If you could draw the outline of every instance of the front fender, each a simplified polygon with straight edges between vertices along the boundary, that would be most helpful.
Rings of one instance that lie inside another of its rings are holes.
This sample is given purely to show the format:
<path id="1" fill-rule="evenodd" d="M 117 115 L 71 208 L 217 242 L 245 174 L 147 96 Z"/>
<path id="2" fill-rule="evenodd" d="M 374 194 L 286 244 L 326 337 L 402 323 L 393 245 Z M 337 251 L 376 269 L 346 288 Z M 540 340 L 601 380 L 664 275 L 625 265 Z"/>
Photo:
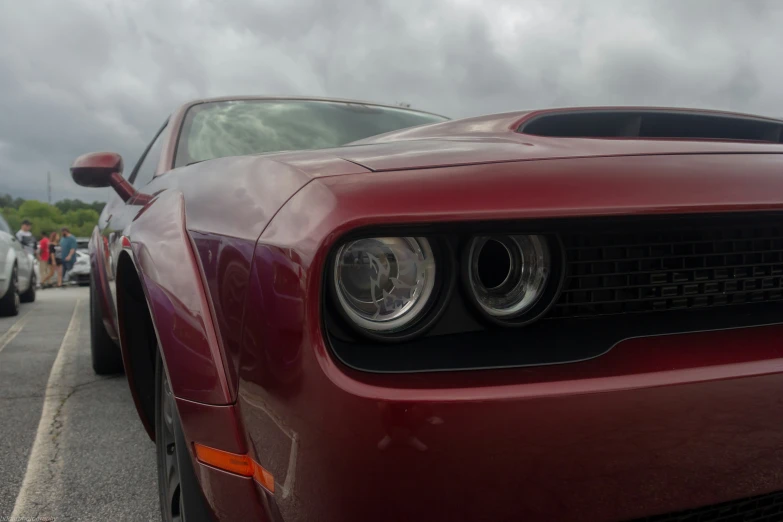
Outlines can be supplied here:
<path id="1" fill-rule="evenodd" d="M 119 341 L 117 322 L 116 323 L 117 316 L 114 302 L 111 296 L 111 290 L 107 271 L 108 261 L 102 235 L 98 226 L 95 226 L 88 245 L 91 271 L 94 275 L 92 279 L 92 283 L 95 287 L 95 294 L 98 299 L 104 325 L 109 336 L 116 341 Z"/>
<path id="2" fill-rule="evenodd" d="M 9 248 L 7 253 L 4 266 L 5 268 L 4 273 L 0 273 L 0 296 L 5 295 L 11 278 L 12 268 L 16 259 L 16 253 L 13 248 Z"/>
<path id="3" fill-rule="evenodd" d="M 16 249 L 12 247 L 7 250 L 5 262 L 5 273 L 1 274 L 4 281 L 10 278 L 11 268 L 16 260 Z"/>
<path id="4" fill-rule="evenodd" d="M 216 327 L 210 309 L 202 275 L 195 258 L 192 241 L 186 229 L 184 198 L 180 191 L 165 191 L 142 209 L 128 228 L 127 235 L 130 241 L 130 248 L 148 305 L 172 391 L 177 398 L 212 405 L 224 405 L 234 403 L 234 398 L 227 380 L 226 364 Z M 124 361 L 129 360 L 127 343 L 122 343 Z"/>

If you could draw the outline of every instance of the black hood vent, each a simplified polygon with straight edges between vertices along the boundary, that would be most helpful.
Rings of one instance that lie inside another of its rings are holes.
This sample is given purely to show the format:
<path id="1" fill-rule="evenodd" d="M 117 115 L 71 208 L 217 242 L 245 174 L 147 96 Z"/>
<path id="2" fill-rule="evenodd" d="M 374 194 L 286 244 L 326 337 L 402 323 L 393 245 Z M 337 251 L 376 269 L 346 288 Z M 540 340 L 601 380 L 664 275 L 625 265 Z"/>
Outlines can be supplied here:
<path id="1" fill-rule="evenodd" d="M 518 132 L 534 135 L 569 138 L 620 138 L 732 140 L 774 143 L 783 143 L 783 121 L 748 116 L 667 110 L 580 110 L 578 111 L 560 111 L 542 114 L 525 122 L 518 128 Z"/>

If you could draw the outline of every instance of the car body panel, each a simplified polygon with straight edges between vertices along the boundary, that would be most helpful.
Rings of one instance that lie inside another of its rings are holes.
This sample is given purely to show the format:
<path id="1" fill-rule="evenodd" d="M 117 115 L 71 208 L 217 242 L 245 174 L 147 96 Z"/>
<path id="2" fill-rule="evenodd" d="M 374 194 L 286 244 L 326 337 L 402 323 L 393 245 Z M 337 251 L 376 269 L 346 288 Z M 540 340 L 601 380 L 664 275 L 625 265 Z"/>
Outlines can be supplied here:
<path id="1" fill-rule="evenodd" d="M 172 389 L 177 397 L 209 404 L 228 404 L 232 402 L 221 348 L 203 286 L 202 277 L 193 254 L 193 248 L 185 227 L 184 199 L 181 191 L 171 190 L 162 194 L 141 210 L 130 227 L 129 237 L 133 255 L 150 308 L 164 362 Z"/>
<path id="2" fill-rule="evenodd" d="M 239 356 L 245 297 L 254 247 L 254 241 L 215 234 L 192 231 L 191 235 L 200 269 L 203 275 L 212 315 L 222 338 L 232 400 L 235 398 L 239 360 Z"/>
<path id="3" fill-rule="evenodd" d="M 696 116 L 734 117 L 743 119 L 758 120 L 771 123 L 781 123 L 783 120 L 733 112 L 680 108 L 660 107 L 605 106 L 601 107 L 569 107 L 499 113 L 452 120 L 434 125 L 420 126 L 387 133 L 356 141 L 352 144 L 371 144 L 437 138 L 472 137 L 486 138 L 490 139 L 500 137 L 511 140 L 517 140 L 520 126 L 542 116 L 571 112 L 632 112 L 636 111 L 670 113 L 685 113 Z M 618 139 L 602 138 L 595 140 L 594 146 L 601 146 L 610 151 L 617 143 Z M 662 141 L 679 141 L 689 143 L 693 146 L 700 147 L 699 142 L 710 142 L 711 140 L 668 139 Z M 655 139 L 631 140 L 653 143 L 660 141 Z M 525 139 L 534 139 L 538 137 L 524 133 Z"/>
<path id="4" fill-rule="evenodd" d="M 687 141 L 622 139 L 602 140 L 591 138 L 549 138 L 517 134 L 510 137 L 506 134 L 495 138 L 486 137 L 474 138 L 467 137 L 433 138 L 343 147 L 339 154 L 342 158 L 376 171 L 403 170 L 413 168 L 429 168 L 458 165 L 485 164 L 520 161 L 623 156 L 669 155 L 780 153 L 781 146 L 772 144 L 755 143 L 691 142 Z M 607 146 L 606 141 L 612 141 L 611 146 Z"/>
<path id="5" fill-rule="evenodd" d="M 269 520 L 382 520 L 449 519 L 616 520 L 687 508 L 782 489 L 783 431 L 774 421 L 783 413 L 774 391 L 783 383 L 779 325 L 625 340 L 595 360 L 536 368 L 386 375 L 355 371 L 336 360 L 326 343 L 322 320 L 323 271 L 329 251 L 344 234 L 361 227 L 456 222 L 499 222 L 582 217 L 783 211 L 783 145 L 689 140 L 565 139 L 522 135 L 515 128 L 536 112 L 519 112 L 425 126 L 392 133 L 335 149 L 216 159 L 172 170 L 176 131 L 164 145 L 155 179 L 143 190 L 154 198 L 144 206 L 109 202 L 101 218 L 101 233 L 90 244 L 94 273 L 108 249 L 106 280 L 111 280 L 125 238 L 145 291 L 187 440 L 236 453 L 247 453 L 275 477 L 274 495 L 249 480 L 197 463 L 201 485 L 213 511 L 234 517 L 239 507 Z M 104 313 L 113 317 L 111 286 L 100 284 Z M 176 130 L 190 104 L 175 112 L 169 122 Z"/>
<path id="6" fill-rule="evenodd" d="M 276 413 L 290 420 L 286 430 L 295 434 L 297 468 L 290 468 L 288 454 L 279 455 L 278 437 L 268 422 L 268 411 L 256 405 L 279 401 L 278 395 L 248 385 L 239 396 L 249 433 L 253 439 L 255 456 L 277 476 L 286 478 L 297 472 L 292 498 L 308 499 L 304 506 L 280 496 L 276 499 L 285 519 L 354 520 L 446 519 L 451 520 L 513 519 L 542 520 L 624 520 L 643 515 L 683 509 L 781 489 L 780 431 L 774 420 L 781 412 L 773 390 L 781 385 L 780 374 L 743 379 L 721 379 L 720 374 L 735 377 L 737 367 L 715 367 L 700 384 L 685 376 L 680 386 L 665 386 L 666 370 L 629 391 L 620 383 L 609 393 L 600 380 L 582 376 L 577 386 L 555 381 L 527 391 L 521 384 L 483 389 L 470 376 L 458 385 L 433 390 L 425 378 L 399 392 L 400 382 L 375 387 L 364 396 L 340 390 L 328 382 L 311 382 L 306 391 L 278 408 Z M 609 356 L 627 356 L 629 364 L 644 346 L 621 346 Z M 699 337 L 667 339 L 668 347 L 680 350 Z M 779 358 L 754 372 L 764 374 L 781 371 Z M 731 351 L 744 345 L 745 332 L 732 342 L 717 345 Z M 774 346 L 781 330 L 766 333 L 767 346 Z M 716 340 L 704 337 L 704 345 L 714 350 Z M 484 375 L 482 381 L 494 381 L 498 376 Z M 385 506 L 383 517 L 377 514 L 377 505 Z M 358 473 L 357 469 L 384 471 Z"/>
<path id="7" fill-rule="evenodd" d="M 20 294 L 27 291 L 31 285 L 34 268 L 34 264 L 32 256 L 24 251 L 22 246 L 13 234 L 0 229 L 0 296 L 4 296 L 8 289 L 14 264 L 18 267 L 17 274 Z"/>
<path id="8" fill-rule="evenodd" d="M 161 234 L 171 232 L 169 251 L 161 259 L 161 264 L 147 267 L 164 274 L 158 277 L 165 281 L 182 276 L 186 251 L 195 251 L 199 278 L 183 286 L 195 291 L 206 291 L 205 306 L 210 323 L 198 325 L 191 313 L 177 313 L 167 293 L 148 288 L 149 295 L 154 294 L 163 310 L 172 309 L 166 317 L 182 317 L 181 325 L 193 325 L 203 343 L 201 353 L 205 366 L 197 373 L 179 373 L 178 361 L 187 362 L 190 356 L 177 357 L 178 348 L 167 349 L 168 342 L 177 345 L 168 334 L 159 336 L 175 396 L 208 404 L 225 404 L 236 400 L 239 326 L 242 320 L 241 307 L 246 280 L 256 239 L 279 207 L 311 179 L 298 168 L 259 156 L 217 159 L 174 170 L 153 180 L 145 189 L 158 196 L 145 206 L 123 205 L 117 200 L 108 203 L 102 218 L 104 228 L 91 246 L 91 270 L 102 267 L 96 274 L 108 334 L 117 340 L 116 292 L 112 289 L 123 236 L 132 242 L 134 252 L 148 244 L 168 244 L 161 239 Z M 180 219 L 178 212 L 166 207 L 175 200 L 190 230 L 183 235 L 161 228 L 155 219 Z M 367 172 L 367 170 L 335 157 L 330 163 L 332 172 Z M 226 396 L 216 380 L 206 386 L 201 378 L 210 371 L 215 379 L 225 371 Z M 242 182 L 226 183 L 220 172 L 244 172 Z M 215 206 L 212 198 L 236 200 L 231 207 Z M 190 375 L 203 384 L 198 390 L 187 384 Z M 216 354 L 225 354 L 225 370 L 217 365 Z M 140 274 L 148 274 L 144 266 L 138 264 L 139 258 L 135 256 Z M 143 216 L 151 211 L 154 219 Z M 229 307 L 222 306 L 226 299 Z M 105 248 L 98 247 L 104 241 Z M 179 194 L 174 200 L 172 194 Z"/>
<path id="9" fill-rule="evenodd" d="M 198 280 L 190 280 L 170 293 L 148 290 L 156 295 L 179 296 L 178 290 L 189 288 L 194 292 L 205 292 L 203 318 L 195 321 L 203 324 L 195 328 L 204 343 L 201 355 L 216 363 L 225 355 L 227 396 L 215 386 L 215 382 L 198 391 L 188 383 L 188 372 L 179 377 L 178 366 L 170 361 L 178 359 L 179 348 L 167 349 L 167 343 L 175 341 L 166 334 L 160 340 L 170 374 L 170 382 L 175 396 L 209 404 L 225 404 L 234 400 L 237 386 L 238 340 L 242 318 L 241 312 L 252 253 L 256 239 L 279 207 L 310 179 L 296 168 L 260 156 L 218 159 L 171 171 L 151 182 L 147 189 L 159 195 L 144 207 L 136 207 L 140 213 L 116 236 L 115 245 L 124 236 L 131 241 L 140 273 L 148 275 L 147 269 L 157 271 L 156 280 L 166 282 L 181 278 L 187 268 L 185 253 L 195 251 Z M 148 260 L 147 252 L 160 250 L 160 244 L 168 244 L 168 251 L 150 266 L 144 265 Z M 242 182 L 226 183 L 220 172 L 245 172 Z M 179 220 L 184 235 L 175 230 L 161 227 L 159 220 Z M 367 170 L 336 158 L 332 168 L 336 172 L 338 163 L 353 172 Z M 229 208 L 214 205 L 214 198 L 234 199 L 236 203 Z M 183 327 L 196 317 L 190 314 L 181 315 L 172 311 L 170 318 L 181 317 Z M 145 246 L 143 264 L 136 251 Z M 216 365 L 214 375 L 219 376 L 224 370 Z M 197 375 L 210 371 L 206 365 Z M 189 355 L 183 355 L 181 362 L 189 361 Z M 113 255 L 112 262 L 116 269 L 117 257 Z M 193 311 L 193 301 L 186 308 Z M 172 236 L 161 239 L 164 233 Z M 180 194 L 174 200 L 172 194 Z M 161 305 L 164 311 L 170 307 Z"/>
<path id="10" fill-rule="evenodd" d="M 574 386 L 556 381 L 528 390 L 521 384 L 470 393 L 473 379 L 433 391 L 424 379 L 398 393 L 399 382 L 374 387 L 363 397 L 328 382 L 313 381 L 309 374 L 305 393 L 281 402 L 276 391 L 265 391 L 249 384 L 241 387 L 240 404 L 253 445 L 253 455 L 281 481 L 296 473 L 292 499 L 275 496 L 284 520 L 513 520 L 624 520 L 781 490 L 781 431 L 775 420 L 783 413 L 774 391 L 782 385 L 780 358 L 755 368 L 751 377 L 735 378 L 744 369 L 727 366 L 693 373 L 709 374 L 700 382 L 682 374 L 682 385 L 654 385 L 668 380 L 667 375 L 656 375 L 627 390 L 617 381 L 609 392 L 601 379 L 585 379 Z M 269 423 L 267 411 L 256 404 L 279 403 L 274 413 L 289 420 L 287 427 L 297 441 L 295 468 L 289 465 L 294 450 L 281 454 L 277 430 Z M 602 361 L 610 365 L 612 357 L 641 347 L 619 346 Z M 685 348 L 693 339 L 667 338 L 671 348 Z M 781 329 L 767 333 L 766 345 L 776 347 Z M 719 345 L 733 351 L 745 346 L 744 334 L 738 343 Z M 480 380 L 489 381 L 499 376 L 486 375 Z M 324 348 L 315 340 L 315 353 Z M 313 357 L 311 347 L 304 357 Z M 563 383 L 569 391 L 558 390 Z"/>
<path id="11" fill-rule="evenodd" d="M 80 249 L 76 251 L 76 262 L 68 273 L 68 280 L 82 286 L 89 285 L 91 280 L 91 266 L 90 262 L 89 249 Z M 86 244 L 89 244 L 89 240 L 87 240 Z"/>
<path id="12" fill-rule="evenodd" d="M 12 245 L 12 241 L 11 236 L 0 229 L 0 295 L 4 295 L 8 289 L 8 285 L 11 277 L 11 269 L 16 258 L 16 252 Z"/>
<path id="13" fill-rule="evenodd" d="M 373 224 L 526 219 L 623 215 L 758 211 L 783 209 L 783 202 L 778 196 L 783 188 L 783 177 L 779 175 L 783 154 L 751 155 L 647 156 L 559 160 L 481 165 L 329 177 L 313 181 L 297 193 L 265 231 L 261 239 L 276 243 L 318 236 L 320 229 L 329 228 L 331 239 L 352 228 Z M 384 198 L 366 198 L 369 189 L 384 194 Z"/>
<path id="14" fill-rule="evenodd" d="M 780 153 L 781 144 L 746 142 L 723 140 L 612 138 L 570 138 L 539 136 L 520 133 L 515 130 L 525 122 L 541 115 L 559 112 L 558 110 L 508 113 L 464 119 L 406 129 L 369 138 L 335 150 L 335 154 L 375 171 L 379 171 L 515 161 L 590 157 L 642 155 Z M 699 111 L 700 114 L 728 116 L 732 113 Z M 663 111 L 671 111 L 676 109 L 659 109 Z"/>
<path id="15" fill-rule="evenodd" d="M 99 227 L 95 226 L 89 244 L 90 268 L 92 283 L 95 287 L 95 295 L 100 304 L 100 309 L 103 320 L 103 325 L 109 337 L 116 341 L 119 341 L 119 331 L 116 319 L 116 301 L 112 298 L 113 294 L 110 285 L 114 278 L 109 278 L 110 263 L 106 256 L 107 252 L 103 245 L 103 239 Z"/>
<path id="16" fill-rule="evenodd" d="M 778 344 L 783 325 L 627 340 L 594 361 L 526 369 L 387 375 L 375 375 L 350 369 L 335 360 L 325 342 L 320 315 L 323 268 L 328 251 L 345 231 L 372 224 L 534 219 L 562 216 L 783 210 L 778 194 L 780 156 L 691 157 L 661 156 L 537 162 L 323 178 L 298 191 L 259 238 L 246 308 L 260 320 L 245 323 L 240 371 L 239 409 L 249 437 L 251 455 L 275 476 L 279 485 L 294 484 L 288 496 L 274 495 L 284 520 L 528 519 L 535 520 L 621 520 L 783 489 L 779 472 L 783 434 L 774 421 L 782 412 L 771 391 L 781 384 L 783 365 Z M 368 191 L 386 196 L 367 200 Z"/>
<path id="17" fill-rule="evenodd" d="M 205 496 L 210 508 L 218 520 L 225 520 L 229 521 L 248 520 L 259 522 L 282 522 L 281 518 L 274 518 L 275 507 L 268 493 L 264 492 L 252 478 L 235 475 L 199 462 L 195 462 L 198 479 L 204 490 Z"/>

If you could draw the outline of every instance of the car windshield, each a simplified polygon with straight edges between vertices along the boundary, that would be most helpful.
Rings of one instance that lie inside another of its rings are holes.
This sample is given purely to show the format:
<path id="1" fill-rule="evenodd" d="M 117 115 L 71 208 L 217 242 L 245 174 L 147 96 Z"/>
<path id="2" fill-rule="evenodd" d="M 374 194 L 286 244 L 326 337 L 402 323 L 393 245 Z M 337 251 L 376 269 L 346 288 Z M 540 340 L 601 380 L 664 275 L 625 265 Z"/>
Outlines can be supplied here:
<path id="1" fill-rule="evenodd" d="M 354 103 L 296 100 L 240 100 L 203 103 L 192 107 L 186 115 L 176 152 L 175 167 L 215 158 L 292 150 L 316 149 L 334 147 L 383 133 L 415 126 L 446 121 L 444 117 L 410 110 Z"/>

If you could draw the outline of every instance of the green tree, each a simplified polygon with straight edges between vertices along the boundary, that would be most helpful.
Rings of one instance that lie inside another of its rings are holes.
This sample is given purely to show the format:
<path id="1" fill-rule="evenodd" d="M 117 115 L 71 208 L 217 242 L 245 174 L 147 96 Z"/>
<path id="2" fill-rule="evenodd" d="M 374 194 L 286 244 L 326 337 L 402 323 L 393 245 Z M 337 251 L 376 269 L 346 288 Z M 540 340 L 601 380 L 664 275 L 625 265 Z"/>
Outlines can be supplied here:
<path id="1" fill-rule="evenodd" d="M 45 219 L 57 223 L 63 223 L 63 216 L 61 211 L 56 207 L 47 203 L 35 200 L 26 200 L 19 208 L 19 215 L 32 221 Z"/>
<path id="2" fill-rule="evenodd" d="M 94 224 L 98 222 L 99 214 L 94 210 L 90 208 L 83 208 L 75 210 L 71 210 L 66 213 L 64 217 L 65 222 L 80 227 L 90 223 Z"/>
<path id="3" fill-rule="evenodd" d="M 101 202 L 86 203 L 79 200 L 65 200 L 53 205 L 35 200 L 24 200 L 7 195 L 0 195 L 0 211 L 14 232 L 20 228 L 22 220 L 27 219 L 33 222 L 32 232 L 36 237 L 59 230 L 66 225 L 74 235 L 89 237 L 98 221 L 100 212 L 105 204 Z"/>
<path id="4" fill-rule="evenodd" d="M 18 210 L 12 206 L 8 205 L 3 207 L 0 211 L 7 222 L 12 231 L 13 232 L 19 229 L 22 219 L 18 214 Z"/>
<path id="5" fill-rule="evenodd" d="M 18 209 L 25 200 L 21 198 L 14 198 L 9 194 L 2 194 L 0 197 L 0 207 L 7 208 L 13 208 Z"/>
<path id="6" fill-rule="evenodd" d="M 95 201 L 91 203 L 87 203 L 77 199 L 65 199 L 55 203 L 55 205 L 64 215 L 73 210 L 91 209 L 99 214 L 101 213 L 105 204 L 104 202 Z"/>
<path id="7" fill-rule="evenodd" d="M 68 199 L 64 199 L 59 201 L 54 204 L 63 214 L 65 214 L 74 208 L 74 203 L 79 200 Z"/>

